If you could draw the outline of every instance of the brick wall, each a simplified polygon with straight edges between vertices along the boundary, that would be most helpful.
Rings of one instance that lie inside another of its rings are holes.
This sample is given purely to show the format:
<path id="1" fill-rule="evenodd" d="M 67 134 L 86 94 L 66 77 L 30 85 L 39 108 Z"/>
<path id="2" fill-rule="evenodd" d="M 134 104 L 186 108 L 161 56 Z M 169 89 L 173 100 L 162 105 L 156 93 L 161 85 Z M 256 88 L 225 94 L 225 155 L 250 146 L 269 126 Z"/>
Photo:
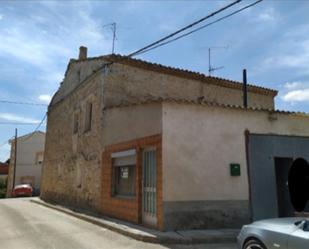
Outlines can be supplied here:
<path id="1" fill-rule="evenodd" d="M 161 134 L 159 134 L 117 144 L 106 146 L 102 156 L 102 212 L 107 215 L 136 223 L 142 223 L 142 154 L 143 148 L 151 146 L 156 148 L 157 162 L 157 226 L 156 228 L 161 230 L 163 229 L 162 214 L 162 151 Z M 136 149 L 137 154 L 136 175 L 136 196 L 129 199 L 114 197 L 112 195 L 112 160 L 111 155 L 112 153 L 131 149 Z"/>

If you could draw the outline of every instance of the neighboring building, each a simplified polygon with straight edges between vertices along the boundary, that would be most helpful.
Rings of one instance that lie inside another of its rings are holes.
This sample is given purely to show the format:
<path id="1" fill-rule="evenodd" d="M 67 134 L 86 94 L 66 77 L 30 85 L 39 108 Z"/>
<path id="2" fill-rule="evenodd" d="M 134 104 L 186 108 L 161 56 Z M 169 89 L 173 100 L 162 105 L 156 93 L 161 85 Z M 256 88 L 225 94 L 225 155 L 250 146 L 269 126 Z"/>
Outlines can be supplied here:
<path id="1" fill-rule="evenodd" d="M 232 81 L 116 55 L 111 55 L 87 59 L 86 49 L 82 47 L 78 61 L 71 59 L 65 74 L 65 78 L 49 106 L 41 195 L 42 199 L 76 207 L 85 208 L 111 216 L 163 230 L 195 228 L 238 227 L 252 219 L 268 217 L 277 217 L 279 210 L 286 200 L 281 198 L 287 192 L 281 193 L 277 192 L 277 184 L 279 177 L 285 177 L 287 166 L 297 157 L 309 158 L 309 125 L 309 116 L 302 114 L 274 110 L 274 99 L 276 91 L 252 85 L 248 86 L 248 108 L 242 107 L 243 100 L 242 83 Z M 286 181 L 282 180 L 282 189 L 286 190 Z M 278 174 L 274 172 L 275 165 L 278 169 Z"/>
<path id="2" fill-rule="evenodd" d="M 39 193 L 40 189 L 41 179 L 41 174 L 43 161 L 45 140 L 45 132 L 37 131 L 17 138 L 16 166 L 15 163 L 15 139 L 10 140 L 11 148 L 11 152 L 10 159 L 8 180 L 7 191 L 7 196 L 10 197 L 12 189 L 19 184 L 30 184 L 34 189 L 35 193 Z"/>
<path id="3" fill-rule="evenodd" d="M 7 179 L 8 173 L 9 163 L 7 162 L 3 162 L 5 163 L 0 162 L 0 180 L 4 180 L 5 182 Z"/>
<path id="4" fill-rule="evenodd" d="M 4 198 L 6 197 L 7 187 L 7 179 L 8 173 L 9 161 L 8 159 L 5 163 L 0 162 L 0 198 Z"/>

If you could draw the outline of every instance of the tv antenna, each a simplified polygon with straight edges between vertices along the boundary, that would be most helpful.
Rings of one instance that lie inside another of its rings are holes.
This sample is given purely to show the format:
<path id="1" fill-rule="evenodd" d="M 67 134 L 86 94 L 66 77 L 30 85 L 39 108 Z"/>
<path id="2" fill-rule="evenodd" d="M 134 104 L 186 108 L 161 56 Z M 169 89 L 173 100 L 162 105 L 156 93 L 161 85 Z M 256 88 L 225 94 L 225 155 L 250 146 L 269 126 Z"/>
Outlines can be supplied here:
<path id="1" fill-rule="evenodd" d="M 116 36 L 116 22 L 112 22 L 114 23 L 110 23 L 102 26 L 104 27 L 102 28 L 110 27 L 112 32 L 113 37 L 112 40 L 112 54 L 114 54 L 115 50 L 115 40 L 117 39 Z"/>
<path id="2" fill-rule="evenodd" d="M 228 46 L 216 46 L 212 47 L 209 47 L 208 50 L 208 65 L 209 63 L 208 69 L 208 73 L 210 77 L 211 75 L 214 71 L 219 70 L 224 68 L 224 66 L 214 67 L 211 65 L 211 51 L 215 49 L 228 49 Z"/>

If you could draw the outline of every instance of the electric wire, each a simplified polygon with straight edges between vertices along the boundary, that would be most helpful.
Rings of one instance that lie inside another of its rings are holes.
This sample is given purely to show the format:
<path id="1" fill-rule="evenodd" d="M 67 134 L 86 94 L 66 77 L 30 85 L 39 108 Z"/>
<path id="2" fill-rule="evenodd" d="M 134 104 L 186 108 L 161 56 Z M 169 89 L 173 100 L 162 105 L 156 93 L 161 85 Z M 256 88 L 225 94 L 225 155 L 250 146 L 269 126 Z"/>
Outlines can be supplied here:
<path id="1" fill-rule="evenodd" d="M 140 53 L 145 50 L 150 48 L 172 37 L 204 21 L 212 17 L 229 8 L 241 2 L 243 0 L 237 0 L 221 8 L 194 22 L 172 33 L 140 49 L 129 54 L 128 57 L 132 57 Z"/>
<path id="2" fill-rule="evenodd" d="M 191 31 L 181 35 L 177 37 L 167 41 L 159 44 L 153 47 L 149 48 L 145 50 L 135 54 L 135 55 L 139 55 L 147 52 L 157 48 L 163 46 L 180 39 L 189 35 L 196 32 L 201 30 L 218 22 L 228 18 L 249 8 L 254 6 L 263 1 L 264 0 L 259 0 L 255 2 L 237 10 L 229 14 L 217 19 L 216 20 L 202 26 Z"/>
<path id="3" fill-rule="evenodd" d="M 7 144 L 9 142 L 7 141 L 3 142 L 5 143 L 0 144 L 0 148 Z"/>
<path id="4" fill-rule="evenodd" d="M 0 125 L 28 125 L 32 126 L 30 125 L 36 125 L 40 123 L 36 122 L 32 123 L 24 122 L 0 122 Z"/>
<path id="5" fill-rule="evenodd" d="M 23 141 L 26 141 L 32 137 L 39 129 L 41 127 L 47 116 L 47 114 L 46 112 L 42 119 L 40 123 L 38 125 L 30 135 L 30 136 L 24 139 Z"/>
<path id="6" fill-rule="evenodd" d="M 41 106 L 45 106 L 45 107 L 49 105 L 46 104 L 37 103 L 27 102 L 22 102 L 14 101 L 4 100 L 0 100 L 0 103 L 13 104 L 26 105 Z"/>

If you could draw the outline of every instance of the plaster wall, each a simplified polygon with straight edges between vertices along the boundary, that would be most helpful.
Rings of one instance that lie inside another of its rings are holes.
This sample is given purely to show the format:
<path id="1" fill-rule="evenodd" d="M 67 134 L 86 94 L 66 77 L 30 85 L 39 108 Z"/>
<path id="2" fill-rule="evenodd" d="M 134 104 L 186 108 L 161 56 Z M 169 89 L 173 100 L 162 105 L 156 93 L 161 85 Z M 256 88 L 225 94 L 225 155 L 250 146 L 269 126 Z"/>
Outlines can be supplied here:
<path id="1" fill-rule="evenodd" d="M 284 114 L 271 114 L 267 112 L 251 111 L 247 111 L 235 109 L 193 105 L 163 103 L 163 122 L 163 200 L 170 201 L 205 200 L 248 200 L 249 194 L 246 160 L 245 141 L 244 131 L 248 130 L 252 133 L 286 135 L 309 136 L 309 117 Z M 241 176 L 237 177 L 230 176 L 229 163 L 239 163 L 241 167 Z M 189 180 L 190 188 L 186 187 Z"/>
<path id="2" fill-rule="evenodd" d="M 168 230 L 206 228 L 239 228 L 244 224 L 249 223 L 252 216 L 249 201 L 249 193 L 245 139 L 245 131 L 248 130 L 252 133 L 267 134 L 309 136 L 309 130 L 308 125 L 309 117 L 247 110 L 243 110 L 210 106 L 164 103 L 162 113 L 162 129 L 163 139 L 162 143 L 163 159 L 163 213 L 164 227 Z M 230 176 L 230 163 L 239 163 L 241 168 L 241 176 Z"/>
<path id="3" fill-rule="evenodd" d="M 107 109 L 104 113 L 103 118 L 103 138 L 102 142 L 103 146 L 114 144 L 148 136 L 157 134 L 161 134 L 162 130 L 162 108 L 161 104 L 149 104 L 145 105 L 140 105 L 118 108 Z"/>

